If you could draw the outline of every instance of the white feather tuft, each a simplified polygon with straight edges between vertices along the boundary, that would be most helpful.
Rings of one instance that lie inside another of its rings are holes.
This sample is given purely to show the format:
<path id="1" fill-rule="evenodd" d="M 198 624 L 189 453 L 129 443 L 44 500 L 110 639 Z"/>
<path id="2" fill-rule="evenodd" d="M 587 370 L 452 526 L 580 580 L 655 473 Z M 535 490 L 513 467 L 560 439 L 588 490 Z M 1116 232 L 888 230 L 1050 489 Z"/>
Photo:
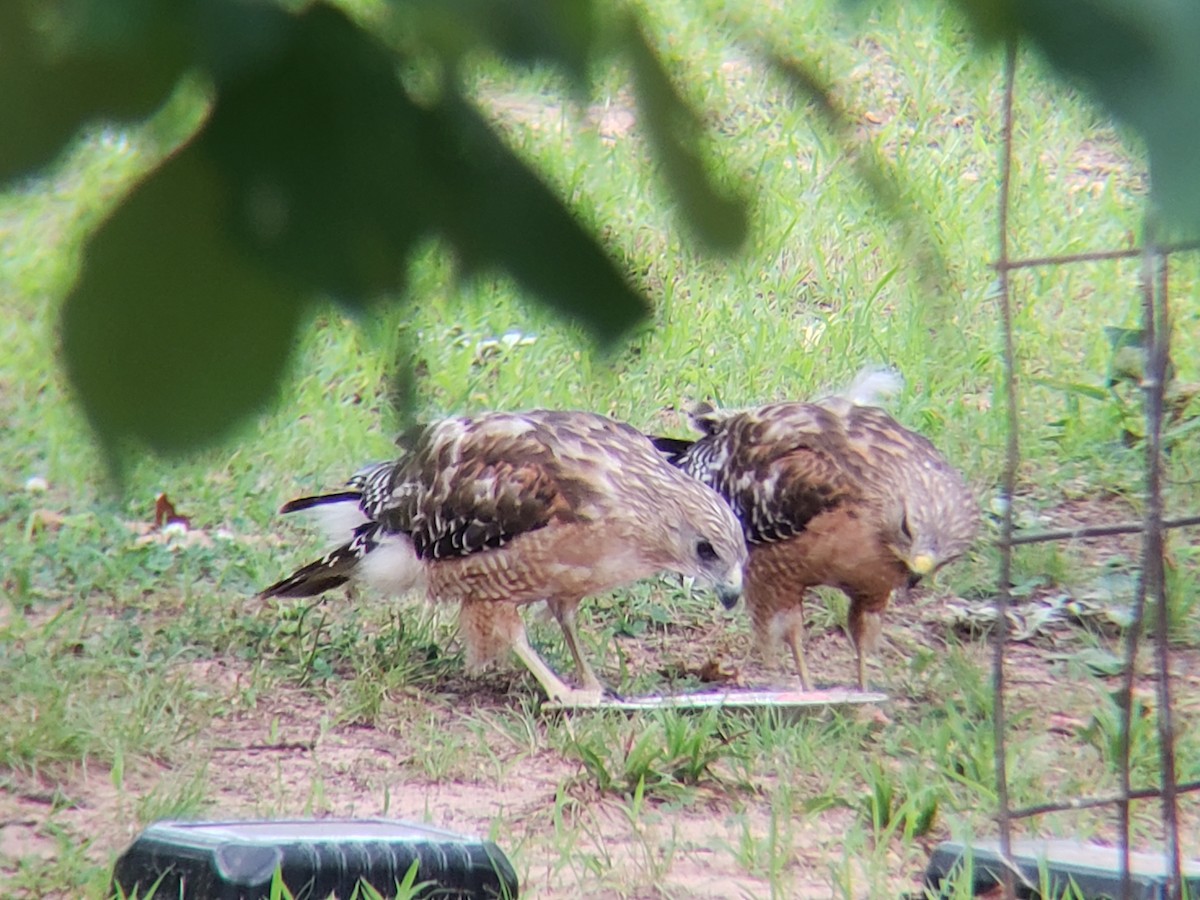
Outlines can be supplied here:
<path id="1" fill-rule="evenodd" d="M 840 392 L 840 396 L 856 406 L 880 406 L 885 401 L 896 396 L 904 389 L 904 378 L 895 368 L 871 366 L 863 369 L 845 389 Z"/>
<path id="2" fill-rule="evenodd" d="M 417 555 L 410 539 L 406 536 L 394 534 L 380 535 L 380 541 L 358 564 L 356 574 L 372 588 L 387 595 L 399 596 L 423 585 L 424 567 Z"/>
<path id="3" fill-rule="evenodd" d="M 356 529 L 368 521 L 359 504 L 359 500 L 347 499 L 334 502 L 320 503 L 295 512 L 313 522 L 331 542 L 342 543 L 350 539 Z"/>

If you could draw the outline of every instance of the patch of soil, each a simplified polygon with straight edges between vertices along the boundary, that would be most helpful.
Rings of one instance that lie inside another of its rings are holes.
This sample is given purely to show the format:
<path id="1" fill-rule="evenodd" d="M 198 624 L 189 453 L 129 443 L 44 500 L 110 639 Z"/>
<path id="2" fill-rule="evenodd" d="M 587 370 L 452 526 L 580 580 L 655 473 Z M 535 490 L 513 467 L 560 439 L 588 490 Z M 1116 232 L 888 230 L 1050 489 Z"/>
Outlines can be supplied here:
<path id="1" fill-rule="evenodd" d="M 1114 494 L 1098 497 L 1086 497 L 1062 501 L 1047 513 L 1047 530 L 1074 529 L 1095 526 L 1108 526 L 1140 522 L 1142 515 L 1128 499 Z M 1089 566 L 1101 567 L 1116 557 L 1135 561 L 1141 552 L 1142 536 L 1136 533 L 1084 539 L 1073 542 L 1076 546 L 1083 548 L 1083 557 Z"/>
<path id="2" fill-rule="evenodd" d="M 772 834 L 771 800 L 777 785 L 699 785 L 678 803 L 649 799 L 638 818 L 629 816 L 629 799 L 600 793 L 577 761 L 553 748 L 544 721 L 534 712 L 514 727 L 512 710 L 533 707 L 534 683 L 512 667 L 478 677 L 456 672 L 424 690 L 396 691 L 370 726 L 339 721 L 338 696 L 285 683 L 264 691 L 247 707 L 250 662 L 221 658 L 179 663 L 189 680 L 224 698 L 219 714 L 162 760 L 127 760 L 120 779 L 104 766 L 75 766 L 28 777 L 8 772 L 0 782 L 0 896 L 18 860 L 53 860 L 64 836 L 106 866 L 149 820 L 165 817 L 177 798 L 203 798 L 184 807 L 206 818 L 339 816 L 403 818 L 496 840 L 517 865 L 524 898 L 769 896 L 773 884 L 744 848 Z M 1045 769 L 1048 784 L 1099 758 L 1084 735 L 1118 679 L 1069 681 L 1068 657 L 1089 646 L 1069 632 L 1006 647 L 1007 703 L 1015 734 L 1045 734 L 1035 764 Z M 766 660 L 751 650 L 743 611 L 727 616 L 715 612 L 615 641 L 604 661 L 610 679 L 620 665 L 635 678 L 646 674 L 750 687 L 795 686 L 790 659 Z M 948 633 L 941 602 L 931 591 L 917 591 L 888 610 L 880 649 L 870 665 L 871 680 L 894 694 L 890 704 L 864 713 L 879 733 L 937 697 L 900 695 L 914 681 L 908 663 L 920 649 L 942 652 L 962 642 Z M 791 816 L 783 880 L 789 897 L 829 897 L 836 871 L 862 889 L 868 882 L 841 843 L 858 812 L 839 807 Z M 852 684 L 856 659 L 848 640 L 813 600 L 807 646 L 810 667 L 822 684 Z M 1172 656 L 1174 698 L 1181 723 L 1200 719 L 1200 650 L 1177 647 Z M 1045 527 L 1065 527 L 1137 519 L 1124 503 L 1106 499 L 1070 501 L 1052 510 Z M 931 840 L 888 863 L 895 896 L 915 888 Z M 1137 535 L 1087 541 L 1088 564 L 1100 565 L 1116 555 L 1136 559 Z M 1078 820 L 1068 815 L 1019 821 L 1018 834 L 1070 833 Z M 1189 796 L 1180 803 L 1186 847 L 1200 846 L 1200 811 Z M 1138 696 L 1153 709 L 1153 656 L 1142 653 L 1138 676 Z M 1116 836 L 1110 812 L 1088 817 L 1088 836 L 1111 842 Z M 1143 833 L 1155 833 L 1158 807 L 1147 801 L 1135 809 Z M 968 643 L 962 648 L 986 673 L 991 651 L 985 643 Z M 806 796 L 811 786 L 800 775 L 792 788 Z"/>
<path id="3" fill-rule="evenodd" d="M 619 92 L 612 101 L 584 106 L 546 96 L 483 91 L 478 98 L 487 113 L 500 125 L 510 125 L 534 132 L 549 133 L 566 137 L 580 124 L 596 132 L 605 144 L 612 144 L 629 135 L 635 129 L 637 118 L 635 101 L 628 92 Z"/>

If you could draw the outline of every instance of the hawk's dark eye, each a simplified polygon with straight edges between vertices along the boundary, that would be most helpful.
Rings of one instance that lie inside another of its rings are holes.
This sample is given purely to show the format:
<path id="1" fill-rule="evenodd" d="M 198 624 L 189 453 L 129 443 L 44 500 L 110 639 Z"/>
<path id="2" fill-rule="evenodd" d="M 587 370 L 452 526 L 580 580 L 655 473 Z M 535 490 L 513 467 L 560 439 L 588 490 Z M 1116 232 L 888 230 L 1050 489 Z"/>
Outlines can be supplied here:
<path id="1" fill-rule="evenodd" d="M 718 555 L 712 544 L 706 540 L 700 540 L 696 546 L 696 554 L 699 560 L 703 562 L 712 562 L 718 560 Z"/>

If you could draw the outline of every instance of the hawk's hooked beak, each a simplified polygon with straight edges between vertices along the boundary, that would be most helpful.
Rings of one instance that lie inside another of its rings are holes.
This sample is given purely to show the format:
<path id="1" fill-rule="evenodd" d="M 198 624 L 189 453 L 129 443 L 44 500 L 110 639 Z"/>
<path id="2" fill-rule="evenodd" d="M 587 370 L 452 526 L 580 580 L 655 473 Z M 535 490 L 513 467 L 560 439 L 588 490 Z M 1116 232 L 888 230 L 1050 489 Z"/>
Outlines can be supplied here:
<path id="1" fill-rule="evenodd" d="M 725 609 L 732 610 L 737 604 L 742 592 L 742 571 L 740 565 L 734 569 L 728 579 L 717 583 L 715 587 L 718 598 Z"/>
<path id="2" fill-rule="evenodd" d="M 936 566 L 936 561 L 932 555 L 925 553 L 921 553 L 911 558 L 908 563 L 910 570 L 915 574 L 923 577 L 928 575 L 933 572 Z"/>

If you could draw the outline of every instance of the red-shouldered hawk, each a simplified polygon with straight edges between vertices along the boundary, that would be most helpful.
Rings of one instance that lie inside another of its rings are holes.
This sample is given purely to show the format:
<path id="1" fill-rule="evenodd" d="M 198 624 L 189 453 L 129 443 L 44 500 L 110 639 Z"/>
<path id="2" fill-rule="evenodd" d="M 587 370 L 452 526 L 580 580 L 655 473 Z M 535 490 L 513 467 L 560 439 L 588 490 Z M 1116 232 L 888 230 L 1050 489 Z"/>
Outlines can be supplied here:
<path id="1" fill-rule="evenodd" d="M 737 601 L 747 554 L 739 525 L 728 506 L 714 491 L 668 464 L 647 437 L 630 426 L 596 414 L 540 410 L 523 413 L 496 413 L 437 421 L 417 431 L 399 460 L 362 469 L 341 492 L 290 501 L 281 512 L 311 509 L 340 524 L 346 541 L 326 556 L 262 591 L 261 596 L 312 596 L 346 582 L 353 575 L 395 594 L 423 585 L 432 601 L 460 603 L 459 623 L 469 666 L 479 668 L 512 649 L 540 682 L 550 698 L 564 704 L 593 704 L 602 697 L 602 686 L 581 652 L 576 631 L 576 610 L 582 598 L 667 569 L 713 584 L 725 604 Z M 545 599 L 560 625 L 578 670 L 580 688 L 569 688 L 528 645 L 518 606 Z"/>
<path id="2" fill-rule="evenodd" d="M 730 503 L 741 522 L 750 553 L 745 572 L 745 599 L 759 645 L 767 646 L 781 639 L 791 648 L 803 689 L 812 687 L 804 656 L 803 603 L 807 589 L 821 584 L 839 588 L 850 598 L 849 633 L 856 651 L 858 686 L 866 690 L 865 656 L 876 644 L 884 611 L 894 590 L 904 591 L 967 549 L 978 527 L 979 507 L 963 479 L 928 440 L 902 426 L 883 410 L 839 396 L 812 402 L 782 402 L 747 410 L 717 411 L 703 404 L 692 413 L 692 423 L 704 435 L 695 441 L 655 437 L 655 443 L 675 465 L 718 491 Z"/>

